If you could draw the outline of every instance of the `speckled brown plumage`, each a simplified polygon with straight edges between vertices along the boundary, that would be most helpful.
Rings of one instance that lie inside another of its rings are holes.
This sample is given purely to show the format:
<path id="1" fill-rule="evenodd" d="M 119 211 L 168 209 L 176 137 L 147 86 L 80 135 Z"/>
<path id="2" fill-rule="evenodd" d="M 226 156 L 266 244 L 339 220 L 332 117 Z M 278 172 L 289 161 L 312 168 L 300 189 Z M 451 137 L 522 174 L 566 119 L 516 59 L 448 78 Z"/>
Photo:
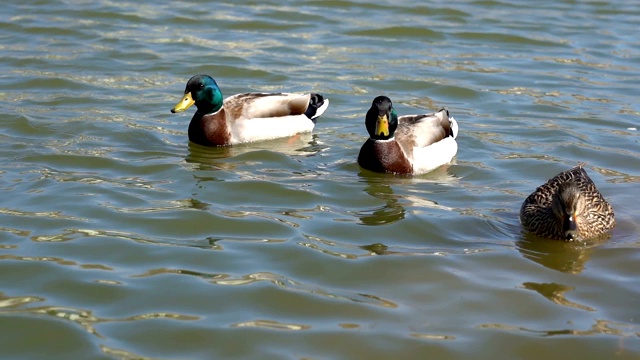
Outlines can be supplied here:
<path id="1" fill-rule="evenodd" d="M 601 235 L 615 227 L 615 221 L 613 209 L 600 193 L 581 164 L 569 170 L 560 173 L 539 187 L 525 199 L 520 211 L 520 219 L 524 228 L 538 236 L 561 240 L 571 241 L 576 240 L 580 241 Z"/>

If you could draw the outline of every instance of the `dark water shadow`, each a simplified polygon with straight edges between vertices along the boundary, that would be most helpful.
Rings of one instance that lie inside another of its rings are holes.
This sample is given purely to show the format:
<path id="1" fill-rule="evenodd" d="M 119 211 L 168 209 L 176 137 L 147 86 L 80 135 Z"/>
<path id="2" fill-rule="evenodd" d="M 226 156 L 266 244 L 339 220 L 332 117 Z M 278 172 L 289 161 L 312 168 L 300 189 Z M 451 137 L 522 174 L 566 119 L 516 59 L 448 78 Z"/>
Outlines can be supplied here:
<path id="1" fill-rule="evenodd" d="M 518 250 L 526 259 L 531 260 L 553 270 L 574 274 L 579 274 L 584 270 L 594 248 L 606 242 L 611 236 L 605 236 L 582 242 L 567 242 L 542 238 L 529 233 L 524 233 L 522 239 L 516 241 L 516 246 Z"/>
<path id="2" fill-rule="evenodd" d="M 204 146 L 189 142 L 188 147 L 188 153 L 185 157 L 185 162 L 191 172 L 198 188 L 207 183 L 228 181 L 240 178 L 255 178 L 256 163 L 274 163 L 274 169 L 289 168 L 282 163 L 287 160 L 290 165 L 302 164 L 300 157 L 312 157 L 329 148 L 320 142 L 316 134 L 306 133 L 290 137 L 231 146 Z"/>
<path id="3" fill-rule="evenodd" d="M 360 223 L 364 225 L 379 225 L 392 224 L 405 218 L 406 210 L 399 200 L 399 196 L 394 194 L 393 188 L 389 184 L 377 181 L 366 180 L 368 185 L 363 190 L 373 197 L 383 200 L 386 204 L 376 208 L 356 212 L 356 216 L 360 219 Z"/>
<path id="4" fill-rule="evenodd" d="M 556 304 L 591 312 L 597 310 L 592 307 L 569 300 L 566 295 L 568 293 L 576 289 L 575 287 L 556 283 L 545 283 L 526 282 L 522 285 L 526 289 L 534 291 Z"/>
<path id="5" fill-rule="evenodd" d="M 393 186 L 400 186 L 413 184 L 421 182 L 442 183 L 450 183 L 458 179 L 448 172 L 449 165 L 445 165 L 429 173 L 415 177 L 404 175 L 381 174 L 363 170 L 358 174 L 362 182 L 367 184 L 363 190 L 372 197 L 385 201 L 386 205 L 360 211 L 354 213 L 360 220 L 360 224 L 374 226 L 391 224 L 404 219 L 406 215 L 405 205 L 418 206 L 432 208 L 450 209 L 440 205 L 436 201 L 428 200 L 423 192 L 420 196 L 394 194 Z"/>
<path id="6" fill-rule="evenodd" d="M 198 170 L 212 170 L 216 169 L 231 170 L 235 168 L 234 164 L 228 162 L 223 160 L 255 151 L 271 151 L 293 156 L 314 156 L 329 147 L 320 142 L 317 134 L 305 133 L 289 137 L 232 146 L 216 146 L 208 147 L 189 142 L 188 147 L 188 153 L 185 159 L 187 163 L 198 165 Z"/>

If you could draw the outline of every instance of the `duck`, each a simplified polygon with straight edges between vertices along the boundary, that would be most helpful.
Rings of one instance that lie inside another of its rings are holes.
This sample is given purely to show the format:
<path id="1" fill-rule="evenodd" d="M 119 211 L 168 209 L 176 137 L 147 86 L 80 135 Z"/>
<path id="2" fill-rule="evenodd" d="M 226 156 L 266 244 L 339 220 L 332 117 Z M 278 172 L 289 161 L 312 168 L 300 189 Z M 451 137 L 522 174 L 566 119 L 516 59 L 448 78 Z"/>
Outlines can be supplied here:
<path id="1" fill-rule="evenodd" d="M 171 113 L 178 113 L 186 110 L 195 104 L 197 110 L 190 122 L 188 129 L 188 136 L 190 141 L 197 144 L 207 146 L 225 146 L 281 138 L 312 131 L 318 117 L 322 115 L 329 106 L 329 100 L 316 93 L 301 94 L 297 93 L 263 93 L 255 92 L 238 94 L 225 98 L 215 80 L 210 75 L 195 75 L 188 80 L 182 99 L 171 109 Z"/>
<path id="2" fill-rule="evenodd" d="M 458 124 L 445 108 L 435 113 L 416 115 L 410 115 L 398 116 L 390 98 L 386 96 L 378 96 L 373 100 L 372 104 L 365 117 L 365 126 L 370 136 L 361 147 L 358 157 L 358 164 L 363 168 L 370 171 L 406 175 L 414 175 L 427 173 L 451 161 L 456 154 L 458 148 L 456 140 L 458 132 Z"/>
<path id="3" fill-rule="evenodd" d="M 520 222 L 526 230 L 541 237 L 567 241 L 582 241 L 602 235 L 614 228 L 616 223 L 613 208 L 605 199 L 589 176 L 584 168 L 584 163 L 558 174 L 539 187 L 524 200 L 520 212 Z"/>

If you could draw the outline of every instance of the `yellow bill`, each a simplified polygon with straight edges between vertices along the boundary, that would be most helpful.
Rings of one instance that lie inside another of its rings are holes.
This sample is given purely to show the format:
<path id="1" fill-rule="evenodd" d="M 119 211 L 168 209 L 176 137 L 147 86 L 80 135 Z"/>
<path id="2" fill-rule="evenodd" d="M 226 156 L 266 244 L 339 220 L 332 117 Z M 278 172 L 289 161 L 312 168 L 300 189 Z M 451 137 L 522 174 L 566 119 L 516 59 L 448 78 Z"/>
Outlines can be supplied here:
<path id="1" fill-rule="evenodd" d="M 171 110 L 172 114 L 173 113 L 181 112 L 186 110 L 194 104 L 195 102 L 192 97 L 191 92 L 187 92 L 183 97 Z"/>
<path id="2" fill-rule="evenodd" d="M 382 115 L 379 115 L 376 124 L 376 129 L 375 133 L 378 135 L 383 136 L 389 136 L 389 123 L 388 118 L 386 114 Z"/>

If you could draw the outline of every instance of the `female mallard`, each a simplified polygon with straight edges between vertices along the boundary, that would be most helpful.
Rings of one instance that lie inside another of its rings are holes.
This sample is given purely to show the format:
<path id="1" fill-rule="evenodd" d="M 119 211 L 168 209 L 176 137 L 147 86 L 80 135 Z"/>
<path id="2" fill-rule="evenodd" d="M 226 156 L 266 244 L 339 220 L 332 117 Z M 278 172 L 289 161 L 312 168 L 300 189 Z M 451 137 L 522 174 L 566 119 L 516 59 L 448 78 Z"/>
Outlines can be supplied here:
<path id="1" fill-rule="evenodd" d="M 170 112 L 175 113 L 183 111 L 195 104 L 197 109 L 189 125 L 188 134 L 190 141 L 204 146 L 232 145 L 242 143 L 286 137 L 299 133 L 312 131 L 315 125 L 315 119 L 321 115 L 328 107 L 329 101 L 319 94 L 265 93 L 247 93 L 234 95 L 223 100 L 223 95 L 214 79 L 207 75 L 195 75 L 188 81 L 182 100 Z"/>
<path id="2" fill-rule="evenodd" d="M 614 213 L 612 207 L 604 198 L 586 172 L 581 163 L 572 169 L 562 172 L 539 187 L 525 199 L 520 211 L 520 220 L 525 229 L 539 236 L 568 241 L 588 239 L 602 234 L 612 229 L 615 225 Z"/>
<path id="3" fill-rule="evenodd" d="M 458 125 L 454 118 L 449 116 L 448 110 L 443 109 L 434 114 L 408 115 L 398 117 L 390 99 L 385 96 L 379 96 L 374 99 L 371 107 L 366 114 L 365 124 L 370 137 L 362 146 L 358 158 L 358 162 L 361 167 L 373 171 L 400 174 L 419 174 L 428 172 L 446 163 L 450 162 L 457 152 L 457 144 L 455 139 L 458 132 Z"/>

